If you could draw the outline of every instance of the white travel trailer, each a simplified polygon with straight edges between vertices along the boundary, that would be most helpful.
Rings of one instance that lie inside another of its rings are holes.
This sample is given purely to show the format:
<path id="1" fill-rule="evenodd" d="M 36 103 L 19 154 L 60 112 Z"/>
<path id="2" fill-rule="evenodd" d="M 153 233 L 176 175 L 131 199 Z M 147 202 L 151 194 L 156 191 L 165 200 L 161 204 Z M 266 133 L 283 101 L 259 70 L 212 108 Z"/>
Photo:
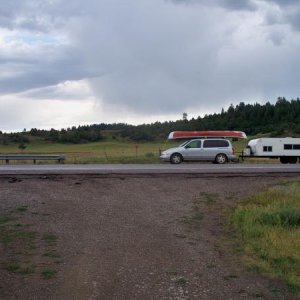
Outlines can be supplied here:
<path id="1" fill-rule="evenodd" d="M 288 163 L 295 164 L 299 161 L 300 155 L 300 138 L 293 138 L 288 137 L 284 138 L 262 138 L 250 140 L 248 143 L 248 147 L 244 149 L 242 153 L 242 157 L 251 157 L 272 158 L 279 158 L 281 163 Z"/>

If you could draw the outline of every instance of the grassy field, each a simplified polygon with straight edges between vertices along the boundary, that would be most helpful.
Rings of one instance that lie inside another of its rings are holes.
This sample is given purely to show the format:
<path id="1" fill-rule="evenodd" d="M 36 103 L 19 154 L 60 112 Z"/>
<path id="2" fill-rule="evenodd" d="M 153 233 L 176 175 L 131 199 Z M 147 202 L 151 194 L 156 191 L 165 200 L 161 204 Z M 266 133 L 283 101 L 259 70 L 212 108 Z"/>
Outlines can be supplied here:
<path id="1" fill-rule="evenodd" d="M 37 139 L 33 139 L 30 143 L 26 144 L 26 147 L 23 151 L 18 148 L 19 144 L 7 145 L 0 145 L 0 154 L 11 153 L 38 154 L 65 154 L 66 158 L 66 163 L 126 163 L 160 163 L 159 155 L 160 151 L 176 146 L 182 143 L 182 141 L 164 141 L 158 142 L 136 143 L 123 140 L 124 141 L 108 138 L 103 141 L 99 142 L 79 144 L 73 144 L 53 143 L 47 142 Z M 247 144 L 247 141 L 242 140 L 240 141 L 234 141 L 233 144 L 237 156 Z M 256 162 L 273 163 L 277 161 L 266 159 L 248 159 L 247 162 Z"/>
<path id="2" fill-rule="evenodd" d="M 26 144 L 26 149 L 20 150 L 17 145 L 0 145 L 0 154 L 7 153 L 42 154 L 65 154 L 66 158 L 66 163 L 148 163 L 160 163 L 159 156 L 160 151 L 178 144 L 173 142 L 160 142 L 140 143 L 136 143 L 124 141 L 119 141 L 111 139 L 107 139 L 101 142 L 78 144 L 47 143 L 40 141 L 36 141 Z"/>
<path id="3" fill-rule="evenodd" d="M 244 263 L 252 270 L 270 275 L 284 280 L 291 289 L 300 298 L 300 181 L 290 182 L 274 187 L 263 193 L 249 198 L 246 204 L 241 205 L 235 209 L 231 220 L 241 244 Z"/>

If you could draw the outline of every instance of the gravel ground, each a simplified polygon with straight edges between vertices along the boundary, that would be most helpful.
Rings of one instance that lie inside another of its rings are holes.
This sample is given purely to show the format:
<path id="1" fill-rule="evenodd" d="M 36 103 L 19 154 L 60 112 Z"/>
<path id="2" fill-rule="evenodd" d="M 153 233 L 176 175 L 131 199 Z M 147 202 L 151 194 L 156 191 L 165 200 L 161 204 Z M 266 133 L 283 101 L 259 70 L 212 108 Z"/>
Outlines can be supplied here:
<path id="1" fill-rule="evenodd" d="M 241 197 L 258 192 L 285 179 L 281 177 L 202 177 L 181 175 L 175 176 L 124 176 L 104 177 L 103 176 L 68 176 L 0 178 L 0 215 L 9 216 L 13 219 L 2 225 L 1 229 L 18 230 L 12 228 L 22 228 L 35 233 L 34 244 L 25 254 L 22 243 L 6 248 L 1 243 L 0 256 L 1 263 L 0 276 L 0 298 L 7 299 L 191 299 L 293 299 L 283 284 L 275 280 L 265 278 L 258 274 L 247 272 L 240 262 L 226 226 L 226 215 L 229 209 L 241 201 Z M 13 272 L 4 267 L 7 261 L 17 261 L 34 266 L 34 272 Z"/>

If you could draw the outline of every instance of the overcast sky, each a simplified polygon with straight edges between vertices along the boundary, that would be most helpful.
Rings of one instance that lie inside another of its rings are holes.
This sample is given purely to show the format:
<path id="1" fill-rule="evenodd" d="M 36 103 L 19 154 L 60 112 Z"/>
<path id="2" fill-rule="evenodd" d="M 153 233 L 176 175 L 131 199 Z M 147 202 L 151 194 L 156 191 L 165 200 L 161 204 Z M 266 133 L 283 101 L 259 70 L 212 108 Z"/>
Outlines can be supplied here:
<path id="1" fill-rule="evenodd" d="M 13 131 L 34 128 L 60 128 L 80 124 L 123 122 L 135 124 L 181 118 L 183 112 L 188 112 L 188 118 L 220 111 L 224 107 L 241 102 L 275 102 L 277 97 L 296 98 L 300 96 L 300 0 L 294 0 L 76 0 L 1 0 L 0 15 L 0 131 Z"/>

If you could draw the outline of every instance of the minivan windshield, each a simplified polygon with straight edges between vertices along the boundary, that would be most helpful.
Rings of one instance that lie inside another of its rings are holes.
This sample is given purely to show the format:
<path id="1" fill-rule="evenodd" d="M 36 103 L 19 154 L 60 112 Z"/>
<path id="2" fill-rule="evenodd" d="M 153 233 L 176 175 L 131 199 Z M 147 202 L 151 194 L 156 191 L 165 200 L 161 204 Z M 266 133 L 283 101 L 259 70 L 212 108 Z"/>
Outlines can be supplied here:
<path id="1" fill-rule="evenodd" d="M 179 147 L 183 147 L 192 140 L 188 140 L 183 143 L 179 145 Z"/>

